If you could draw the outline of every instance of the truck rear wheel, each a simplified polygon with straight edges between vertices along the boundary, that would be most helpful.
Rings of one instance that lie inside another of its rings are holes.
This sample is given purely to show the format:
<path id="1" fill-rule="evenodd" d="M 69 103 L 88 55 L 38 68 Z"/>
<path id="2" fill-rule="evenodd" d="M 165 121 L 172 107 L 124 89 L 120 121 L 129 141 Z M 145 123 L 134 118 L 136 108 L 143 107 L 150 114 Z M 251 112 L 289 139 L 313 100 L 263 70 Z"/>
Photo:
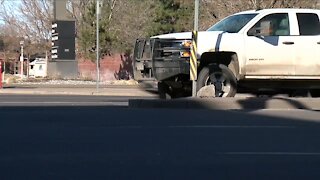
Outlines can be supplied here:
<path id="1" fill-rule="evenodd" d="M 169 85 L 163 82 L 158 82 L 158 90 L 159 98 L 162 99 L 170 99 L 172 98 L 170 93 L 170 89 Z"/>
<path id="2" fill-rule="evenodd" d="M 215 63 L 214 65 L 210 65 L 207 67 L 205 67 L 200 71 L 197 82 L 197 92 L 198 92 L 203 88 L 214 88 L 212 92 L 212 97 L 234 97 L 236 93 L 237 89 L 237 81 L 235 76 L 231 70 L 226 66 L 222 64 L 216 65 Z M 200 96 L 202 95 L 197 94 Z"/>

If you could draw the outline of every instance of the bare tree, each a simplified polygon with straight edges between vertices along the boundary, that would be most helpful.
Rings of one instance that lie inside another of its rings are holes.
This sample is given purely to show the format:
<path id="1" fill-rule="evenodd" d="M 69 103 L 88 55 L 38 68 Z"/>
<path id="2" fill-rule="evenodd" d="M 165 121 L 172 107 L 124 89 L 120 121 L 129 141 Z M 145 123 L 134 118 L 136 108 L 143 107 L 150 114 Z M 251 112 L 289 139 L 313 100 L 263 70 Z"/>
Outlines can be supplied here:
<path id="1" fill-rule="evenodd" d="M 11 26 L 2 26 L 0 29 L 1 33 L 0 36 L 3 43 L 3 47 L 2 51 L 7 59 L 15 59 L 17 56 L 18 52 L 20 48 L 19 41 L 22 40 L 17 37 L 19 37 L 19 33 Z"/>
<path id="2" fill-rule="evenodd" d="M 26 36 L 27 36 L 31 39 L 39 42 L 45 39 L 49 39 L 50 37 L 51 28 L 52 16 L 52 0 L 22 0 L 22 4 L 20 8 L 21 13 L 23 18 L 19 17 L 24 21 L 22 22 L 20 21 L 21 24 L 23 29 L 27 32 Z"/>
<path id="3" fill-rule="evenodd" d="M 264 9 L 271 8 L 315 8 L 319 7 L 320 1 L 318 0 L 232 0 L 228 1 L 222 0 L 213 0 L 215 1 L 207 0 L 201 0 L 201 12 L 200 29 L 204 30 L 222 18 L 234 13 L 246 10 Z"/>
<path id="4" fill-rule="evenodd" d="M 69 2 L 68 11 L 70 16 L 74 19 L 75 19 L 76 23 L 79 24 L 81 23 L 81 19 L 83 15 L 84 15 L 87 10 L 89 4 L 92 3 L 92 0 L 70 0 Z"/>
<path id="5" fill-rule="evenodd" d="M 132 49 L 134 43 L 136 38 L 142 37 L 146 37 L 148 28 L 150 27 L 153 20 L 151 15 L 154 13 L 155 7 L 157 4 L 153 1 L 148 0 L 144 1 L 128 0 L 118 0 L 117 5 L 113 9 L 112 14 L 112 19 L 110 19 L 109 31 L 113 33 L 116 38 L 118 46 L 122 46 L 122 48 L 127 49 Z"/>
<path id="6" fill-rule="evenodd" d="M 52 15 L 52 0 L 21 0 L 19 4 L 14 4 L 18 2 L 7 0 L 2 1 L 7 3 L 1 3 L 0 17 L 5 24 L 3 26 L 8 29 L 13 29 L 17 34 L 17 39 L 22 40 L 22 39 L 27 43 L 31 44 L 29 50 L 26 47 L 26 52 L 33 53 L 45 52 L 45 50 L 49 50 L 50 48 L 51 25 Z"/>

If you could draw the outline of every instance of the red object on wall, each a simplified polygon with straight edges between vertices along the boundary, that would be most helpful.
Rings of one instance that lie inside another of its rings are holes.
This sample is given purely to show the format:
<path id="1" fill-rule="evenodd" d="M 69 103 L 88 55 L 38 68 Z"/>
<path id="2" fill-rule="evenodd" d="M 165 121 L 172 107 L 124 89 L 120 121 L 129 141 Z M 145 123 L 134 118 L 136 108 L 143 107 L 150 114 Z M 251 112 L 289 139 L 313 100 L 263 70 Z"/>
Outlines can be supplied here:
<path id="1" fill-rule="evenodd" d="M 0 61 L 0 89 L 3 88 L 2 75 L 3 70 L 2 69 L 2 61 Z"/>

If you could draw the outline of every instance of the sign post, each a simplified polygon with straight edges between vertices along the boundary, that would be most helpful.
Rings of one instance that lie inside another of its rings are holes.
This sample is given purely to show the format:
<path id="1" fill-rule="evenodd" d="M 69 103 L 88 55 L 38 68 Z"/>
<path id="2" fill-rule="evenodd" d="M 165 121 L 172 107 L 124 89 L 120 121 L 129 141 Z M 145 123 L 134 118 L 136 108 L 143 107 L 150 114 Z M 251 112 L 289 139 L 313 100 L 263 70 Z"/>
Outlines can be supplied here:
<path id="1" fill-rule="evenodd" d="M 98 93 L 99 88 L 100 76 L 100 64 L 99 59 L 100 61 L 99 42 L 99 22 L 101 11 L 101 2 L 102 1 L 98 0 L 96 2 L 96 71 L 97 75 L 96 80 L 96 89 Z"/>
<path id="2" fill-rule="evenodd" d="M 22 79 L 24 75 L 24 41 L 20 41 L 21 50 L 20 61 L 20 73 Z"/>
<path id="3" fill-rule="evenodd" d="M 195 6 L 194 25 L 194 29 L 192 33 L 192 45 L 190 61 L 190 80 L 192 80 L 192 97 L 196 97 L 197 91 L 197 81 L 196 83 L 197 77 L 197 47 L 198 29 L 199 10 L 199 0 L 195 0 Z"/>

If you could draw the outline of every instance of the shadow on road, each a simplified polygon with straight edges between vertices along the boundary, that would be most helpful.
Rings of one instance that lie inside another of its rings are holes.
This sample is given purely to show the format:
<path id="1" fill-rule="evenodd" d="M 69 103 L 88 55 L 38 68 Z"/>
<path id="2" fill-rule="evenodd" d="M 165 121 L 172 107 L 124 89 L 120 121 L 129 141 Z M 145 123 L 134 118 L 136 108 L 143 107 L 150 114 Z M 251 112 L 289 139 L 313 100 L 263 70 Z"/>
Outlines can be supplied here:
<path id="1" fill-rule="evenodd" d="M 242 98 L 186 98 L 170 100 L 148 100 L 144 99 L 136 100 L 129 100 L 129 107 L 136 108 L 164 108 L 187 109 L 201 109 L 224 110 L 233 110 L 231 109 L 240 110 L 245 110 L 249 111 L 261 109 L 295 109 L 316 110 L 320 110 L 320 99 L 316 98 L 284 98 L 280 97 L 270 98 L 240 97 Z"/>
<path id="2" fill-rule="evenodd" d="M 248 109 L 267 109 L 271 107 L 269 105 L 268 107 L 268 102 L 271 101 L 279 101 L 282 103 L 286 104 L 292 108 L 295 109 L 304 109 L 309 110 L 313 109 L 311 108 L 305 103 L 303 103 L 296 99 L 290 98 L 282 98 L 278 97 L 270 98 L 254 98 L 250 97 L 245 99 L 237 100 L 237 102 L 241 107 L 241 108 L 245 110 Z M 274 103 L 278 103 L 280 102 L 276 102 Z M 302 100 L 302 99 L 303 98 L 299 99 Z"/>
<path id="3" fill-rule="evenodd" d="M 3 89 L 17 89 L 15 88 L 24 89 L 34 89 L 37 87 L 33 87 L 25 85 L 21 85 L 17 86 L 13 85 L 5 85 L 4 84 Z"/>
<path id="4" fill-rule="evenodd" d="M 127 179 L 218 179 L 230 180 L 237 179 L 291 179 L 320 179 L 320 145 L 319 141 L 320 133 L 319 112 L 313 111 L 292 110 L 288 112 L 292 117 L 273 116 L 244 111 L 220 110 L 215 110 L 203 108 L 194 109 L 146 108 L 133 108 L 93 106 L 70 106 L 50 107 L 39 106 L 35 107 L 0 107 L 0 140 L 2 144 L 0 150 L 0 179 Z M 305 105 L 289 101 L 299 108 Z M 264 100 L 259 106 L 264 106 L 268 100 Z M 243 107 L 252 107 L 245 103 L 241 102 Z"/>

